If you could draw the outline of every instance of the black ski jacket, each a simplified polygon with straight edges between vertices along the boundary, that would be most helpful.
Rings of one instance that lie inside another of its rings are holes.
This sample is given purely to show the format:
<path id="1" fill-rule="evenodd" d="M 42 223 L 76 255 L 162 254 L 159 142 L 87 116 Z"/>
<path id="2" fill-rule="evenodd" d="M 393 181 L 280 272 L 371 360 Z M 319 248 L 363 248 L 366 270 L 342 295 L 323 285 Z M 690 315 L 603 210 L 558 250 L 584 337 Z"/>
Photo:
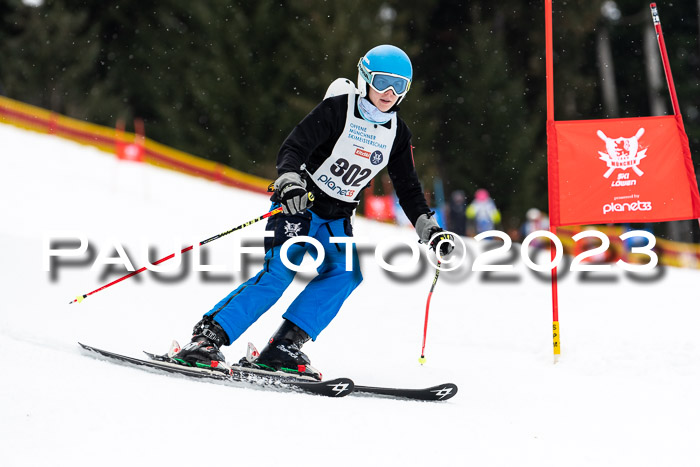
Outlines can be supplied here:
<path id="1" fill-rule="evenodd" d="M 346 94 L 326 99 L 310 112 L 292 131 L 281 146 L 277 160 L 278 175 L 289 172 L 296 172 L 307 180 L 307 188 L 314 194 L 315 198 L 312 209 L 317 215 L 327 219 L 337 219 L 351 216 L 358 203 L 337 200 L 323 193 L 310 178 L 306 172 L 313 173 L 330 155 L 345 126 L 348 101 Z M 430 212 L 415 170 L 411 146 L 411 132 L 403 120 L 397 118 L 397 131 L 388 162 L 387 169 L 401 206 L 413 225 L 420 215 Z M 358 95 L 355 100 L 355 116 L 360 117 L 357 104 Z M 392 125 L 390 120 L 385 126 Z M 369 187 L 369 182 L 363 189 Z M 302 170 L 305 164 L 306 171 Z"/>

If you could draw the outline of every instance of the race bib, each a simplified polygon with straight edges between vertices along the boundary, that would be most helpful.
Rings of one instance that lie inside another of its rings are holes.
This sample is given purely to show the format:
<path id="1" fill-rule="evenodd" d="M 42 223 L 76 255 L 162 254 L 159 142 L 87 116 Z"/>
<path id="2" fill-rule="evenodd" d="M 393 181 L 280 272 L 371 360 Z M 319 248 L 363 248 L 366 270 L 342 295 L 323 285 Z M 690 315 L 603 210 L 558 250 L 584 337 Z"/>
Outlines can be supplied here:
<path id="1" fill-rule="evenodd" d="M 326 194 L 336 199 L 348 202 L 357 201 L 356 197 L 364 186 L 387 165 L 396 134 L 397 120 L 396 114 L 391 118 L 391 129 L 381 125 L 375 125 L 355 116 L 355 95 L 351 93 L 348 97 L 348 112 L 343 132 L 336 143 L 331 154 L 324 162 L 311 176 L 315 184 Z"/>

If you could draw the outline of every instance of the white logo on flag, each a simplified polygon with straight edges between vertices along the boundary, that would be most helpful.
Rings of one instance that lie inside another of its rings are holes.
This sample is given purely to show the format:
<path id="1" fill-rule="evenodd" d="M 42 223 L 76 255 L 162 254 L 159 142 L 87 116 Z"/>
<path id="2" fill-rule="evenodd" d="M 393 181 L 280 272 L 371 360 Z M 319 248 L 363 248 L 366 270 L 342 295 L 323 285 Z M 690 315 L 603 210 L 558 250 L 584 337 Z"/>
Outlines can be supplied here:
<path id="1" fill-rule="evenodd" d="M 607 179 L 616 169 L 625 170 L 632 168 L 637 175 L 642 176 L 644 172 L 639 169 L 638 166 L 641 160 L 646 157 L 646 148 L 640 151 L 638 139 L 644 134 L 644 128 L 640 128 L 634 136 L 629 138 L 620 137 L 612 139 L 607 136 L 599 129 L 596 134 L 605 142 L 607 153 L 599 151 L 600 159 L 606 162 L 608 169 L 604 176 Z"/>

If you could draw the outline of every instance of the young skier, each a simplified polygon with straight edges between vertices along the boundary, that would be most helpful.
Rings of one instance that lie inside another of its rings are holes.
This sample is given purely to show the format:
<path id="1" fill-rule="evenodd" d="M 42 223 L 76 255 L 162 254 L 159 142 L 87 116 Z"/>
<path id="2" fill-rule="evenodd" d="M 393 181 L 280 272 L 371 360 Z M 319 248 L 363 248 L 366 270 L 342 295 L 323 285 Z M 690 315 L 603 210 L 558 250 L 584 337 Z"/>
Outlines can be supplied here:
<path id="1" fill-rule="evenodd" d="M 496 225 L 500 223 L 501 219 L 501 215 L 489 193 L 486 189 L 481 188 L 476 190 L 474 200 L 467 208 L 465 213 L 468 220 L 468 234 L 473 236 L 489 230 L 495 229 Z"/>
<path id="2" fill-rule="evenodd" d="M 351 217 L 358 204 L 361 191 L 382 168 L 387 168 L 400 204 L 415 228 L 420 240 L 434 249 L 442 239 L 441 254 L 446 255 L 453 251 L 452 236 L 438 225 L 428 207 L 413 164 L 410 129 L 397 115 L 398 105 L 407 94 L 413 75 L 410 59 L 401 49 L 391 45 L 381 45 L 371 49 L 359 60 L 357 88 L 348 80 L 338 79 L 329 88 L 330 94 L 293 129 L 282 145 L 277 158 L 278 179 L 274 182 L 273 207 L 283 206 L 283 215 L 271 216 L 265 229 L 274 232 L 274 237 L 266 238 L 264 265 L 259 273 L 241 285 L 212 308 L 194 327 L 192 341 L 173 356 L 176 360 L 187 365 L 206 366 L 226 360 L 219 347 L 233 342 L 280 298 L 295 276 L 295 272 L 284 266 L 279 251 L 287 239 L 300 235 L 314 237 L 323 247 L 325 258 L 316 276 L 295 299 L 283 316 L 283 323 L 252 364 L 259 368 L 311 376 L 320 380 L 320 373 L 310 365 L 310 359 L 299 349 L 310 339 L 315 340 L 337 314 L 343 303 L 362 280 L 356 246 L 329 242 L 331 237 L 353 237 Z M 309 243 L 295 243 L 287 251 L 288 260 L 298 266 L 307 250 L 315 259 L 317 250 Z M 352 247 L 352 271 L 346 271 L 346 247 Z M 349 83 L 343 94 L 332 96 L 343 83 Z"/>

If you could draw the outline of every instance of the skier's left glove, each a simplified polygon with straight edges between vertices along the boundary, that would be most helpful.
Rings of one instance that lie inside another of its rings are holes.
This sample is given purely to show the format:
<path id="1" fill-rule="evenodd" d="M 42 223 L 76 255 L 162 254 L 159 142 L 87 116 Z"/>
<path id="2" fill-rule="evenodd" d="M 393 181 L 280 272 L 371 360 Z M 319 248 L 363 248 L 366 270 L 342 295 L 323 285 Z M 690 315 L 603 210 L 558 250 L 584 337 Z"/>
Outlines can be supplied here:
<path id="1" fill-rule="evenodd" d="M 438 245 L 440 245 L 440 257 L 445 257 L 449 255 L 454 249 L 454 236 L 450 233 L 439 227 L 436 229 L 431 230 L 430 237 L 434 239 L 430 243 L 430 248 L 435 251 Z"/>
<path id="2" fill-rule="evenodd" d="M 301 213 L 311 206 L 313 197 L 311 197 L 306 189 L 306 182 L 302 180 L 300 175 L 294 172 L 288 172 L 279 176 L 274 183 L 276 193 L 285 214 L 290 215 Z"/>
<path id="3" fill-rule="evenodd" d="M 431 249 L 435 250 L 440 243 L 440 256 L 444 257 L 450 254 L 454 249 L 454 238 L 452 234 L 441 228 L 433 217 L 434 211 L 420 216 L 417 220 L 415 226 L 416 231 L 421 241 L 429 245 Z"/>

